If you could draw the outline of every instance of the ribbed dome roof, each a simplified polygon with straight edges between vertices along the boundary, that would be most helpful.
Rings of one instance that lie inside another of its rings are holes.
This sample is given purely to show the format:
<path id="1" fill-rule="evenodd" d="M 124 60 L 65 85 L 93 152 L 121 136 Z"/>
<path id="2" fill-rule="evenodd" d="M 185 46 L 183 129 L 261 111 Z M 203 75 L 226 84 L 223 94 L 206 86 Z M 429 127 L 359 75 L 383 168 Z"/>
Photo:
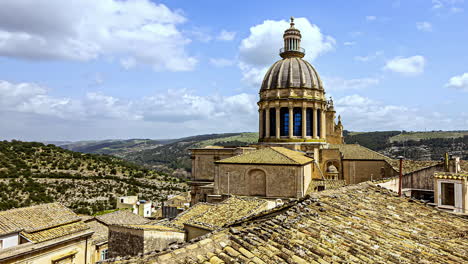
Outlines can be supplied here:
<path id="1" fill-rule="evenodd" d="M 261 90 L 284 88 L 314 88 L 323 89 L 321 80 L 318 74 L 312 65 L 308 62 L 300 58 L 293 57 L 291 58 L 287 58 L 280 60 L 273 64 L 267 72 L 262 83 Z"/>

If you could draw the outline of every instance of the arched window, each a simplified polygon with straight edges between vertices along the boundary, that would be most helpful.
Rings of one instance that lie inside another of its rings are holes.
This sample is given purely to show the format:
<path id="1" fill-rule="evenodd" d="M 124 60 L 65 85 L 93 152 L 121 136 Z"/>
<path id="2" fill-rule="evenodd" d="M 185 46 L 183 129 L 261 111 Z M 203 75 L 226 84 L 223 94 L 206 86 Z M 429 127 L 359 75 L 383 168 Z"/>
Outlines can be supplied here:
<path id="1" fill-rule="evenodd" d="M 269 110 L 270 128 L 270 136 L 275 137 L 276 135 L 276 109 L 274 108 L 270 108 Z"/>
<path id="2" fill-rule="evenodd" d="M 293 123 L 293 135 L 296 136 L 301 136 L 302 134 L 302 109 L 300 108 L 294 108 L 293 111 L 293 118 L 294 116 Z"/>
<path id="3" fill-rule="evenodd" d="M 280 136 L 288 136 L 289 134 L 289 109 L 286 107 L 284 107 L 280 109 Z"/>
<path id="4" fill-rule="evenodd" d="M 321 109 L 317 109 L 317 137 L 319 137 L 320 139 L 321 135 Z"/>
<path id="5" fill-rule="evenodd" d="M 312 132 L 313 118 L 313 112 L 312 108 L 307 108 L 306 113 L 306 135 L 308 136 L 312 136 Z"/>

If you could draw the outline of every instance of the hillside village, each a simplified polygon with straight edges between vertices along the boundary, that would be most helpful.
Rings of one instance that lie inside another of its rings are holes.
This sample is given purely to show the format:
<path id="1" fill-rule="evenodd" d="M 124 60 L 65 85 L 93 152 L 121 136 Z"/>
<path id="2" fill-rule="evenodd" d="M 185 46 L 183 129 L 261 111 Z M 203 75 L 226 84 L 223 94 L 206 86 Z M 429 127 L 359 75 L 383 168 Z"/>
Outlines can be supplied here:
<path id="1" fill-rule="evenodd" d="M 356 143 L 361 135 L 344 132 L 346 123 L 335 109 L 334 100 L 325 97 L 325 88 L 317 71 L 304 57 L 305 52 L 301 45 L 302 35 L 291 17 L 289 28 L 284 31 L 281 58 L 268 69 L 261 86 L 258 117 L 259 133 L 198 136 L 175 141 L 131 141 L 120 153 L 112 141 L 91 146 L 94 152 L 105 147 L 105 155 L 80 153 L 41 143 L 14 141 L 0 141 L 0 263 L 75 263 L 389 263 L 468 263 L 468 164 L 466 160 L 466 133 L 452 141 L 455 149 L 412 159 L 410 153 L 403 157 L 400 149 L 385 150 L 379 142 L 394 137 L 394 142 L 402 142 L 403 133 L 391 133 L 361 145 Z M 189 179 L 165 172 L 183 168 L 191 170 Z M 376 144 L 387 156 L 363 145 Z M 151 160 L 154 165 L 142 167 L 146 160 Z M 92 152 L 83 145 L 78 145 L 81 151 Z"/>

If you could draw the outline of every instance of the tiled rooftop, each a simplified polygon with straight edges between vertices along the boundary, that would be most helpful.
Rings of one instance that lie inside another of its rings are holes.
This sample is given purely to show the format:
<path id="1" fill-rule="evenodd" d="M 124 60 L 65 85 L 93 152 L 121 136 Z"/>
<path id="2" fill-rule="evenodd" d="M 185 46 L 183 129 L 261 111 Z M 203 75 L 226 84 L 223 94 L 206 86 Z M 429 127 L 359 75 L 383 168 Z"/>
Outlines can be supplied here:
<path id="1" fill-rule="evenodd" d="M 98 216 L 96 216 L 96 219 L 103 223 L 107 225 L 117 225 L 138 224 L 146 224 L 150 222 L 150 220 L 138 215 L 134 214 L 128 210 L 120 210 L 106 214 Z"/>
<path id="2" fill-rule="evenodd" d="M 464 180 L 468 179 L 468 172 L 455 173 L 445 172 L 438 172 L 434 174 L 434 176 L 435 178 L 444 179 Z"/>
<path id="3" fill-rule="evenodd" d="M 435 166 L 442 163 L 439 161 L 422 161 L 408 160 L 404 159 L 402 164 L 403 170 L 403 175 L 404 175 L 430 167 Z M 401 161 L 394 159 L 388 159 L 387 162 L 392 166 L 394 170 L 398 172 L 400 171 L 399 166 L 399 162 Z"/>
<path id="4" fill-rule="evenodd" d="M 218 204 L 214 205 L 205 212 L 185 222 L 190 225 L 200 227 L 205 229 L 214 230 L 235 221 L 267 209 L 268 203 L 266 200 L 250 197 L 239 197 L 233 196 Z"/>
<path id="5" fill-rule="evenodd" d="M 198 203 L 196 204 L 185 211 L 181 213 L 173 220 L 167 223 L 169 226 L 173 226 L 181 229 L 185 226 L 183 224 L 187 222 L 191 219 L 205 212 L 214 205 L 206 203 L 205 203 Z"/>
<path id="6" fill-rule="evenodd" d="M 108 227 L 100 222 L 96 220 L 90 220 L 92 221 L 88 221 L 85 223 L 90 229 L 94 231 L 94 233 L 92 236 L 92 243 L 94 244 L 98 244 L 104 242 L 106 242 L 108 239 Z"/>
<path id="7" fill-rule="evenodd" d="M 89 229 L 89 228 L 84 222 L 78 221 L 80 222 L 76 222 L 59 226 L 52 228 L 30 233 L 22 232 L 21 233 L 22 236 L 34 243 L 38 243 L 50 240 L 56 238 L 68 235 Z"/>
<path id="8" fill-rule="evenodd" d="M 0 234 L 11 233 L 12 229 L 23 230 L 28 233 L 29 233 L 62 225 L 73 222 L 79 221 L 80 217 L 66 207 L 58 203 L 50 203 L 48 204 L 44 204 L 4 211 L 0 211 Z"/>
<path id="9" fill-rule="evenodd" d="M 306 157 L 303 153 L 285 148 L 281 147 L 268 147 L 265 148 L 249 152 L 243 154 L 228 158 L 217 161 L 216 163 L 249 164 L 261 164 L 284 165 L 303 165 L 309 163 L 313 161 L 313 159 Z"/>
<path id="10" fill-rule="evenodd" d="M 468 219 L 440 211 L 417 201 L 397 196 L 392 192 L 369 183 L 363 183 L 333 190 L 317 193 L 312 196 L 251 217 L 238 222 L 217 232 L 212 233 L 183 245 L 172 246 L 170 251 L 159 253 L 155 252 L 127 260 L 114 261 L 114 263 L 298 263 L 454 263 L 468 263 Z"/>
<path id="11" fill-rule="evenodd" d="M 354 160 L 385 160 L 389 159 L 388 157 L 384 155 L 372 150 L 362 146 L 358 144 L 330 144 L 329 149 L 338 149 L 343 155 L 343 159 Z"/>

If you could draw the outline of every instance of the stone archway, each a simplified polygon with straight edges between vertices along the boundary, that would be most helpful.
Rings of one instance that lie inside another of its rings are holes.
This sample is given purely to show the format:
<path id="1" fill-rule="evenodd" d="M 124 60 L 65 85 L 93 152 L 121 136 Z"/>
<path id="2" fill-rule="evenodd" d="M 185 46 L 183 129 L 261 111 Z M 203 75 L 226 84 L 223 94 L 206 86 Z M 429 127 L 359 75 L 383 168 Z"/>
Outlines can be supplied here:
<path id="1" fill-rule="evenodd" d="M 248 172 L 249 193 L 253 196 L 266 196 L 266 174 L 263 170 L 257 169 L 253 169 Z"/>

